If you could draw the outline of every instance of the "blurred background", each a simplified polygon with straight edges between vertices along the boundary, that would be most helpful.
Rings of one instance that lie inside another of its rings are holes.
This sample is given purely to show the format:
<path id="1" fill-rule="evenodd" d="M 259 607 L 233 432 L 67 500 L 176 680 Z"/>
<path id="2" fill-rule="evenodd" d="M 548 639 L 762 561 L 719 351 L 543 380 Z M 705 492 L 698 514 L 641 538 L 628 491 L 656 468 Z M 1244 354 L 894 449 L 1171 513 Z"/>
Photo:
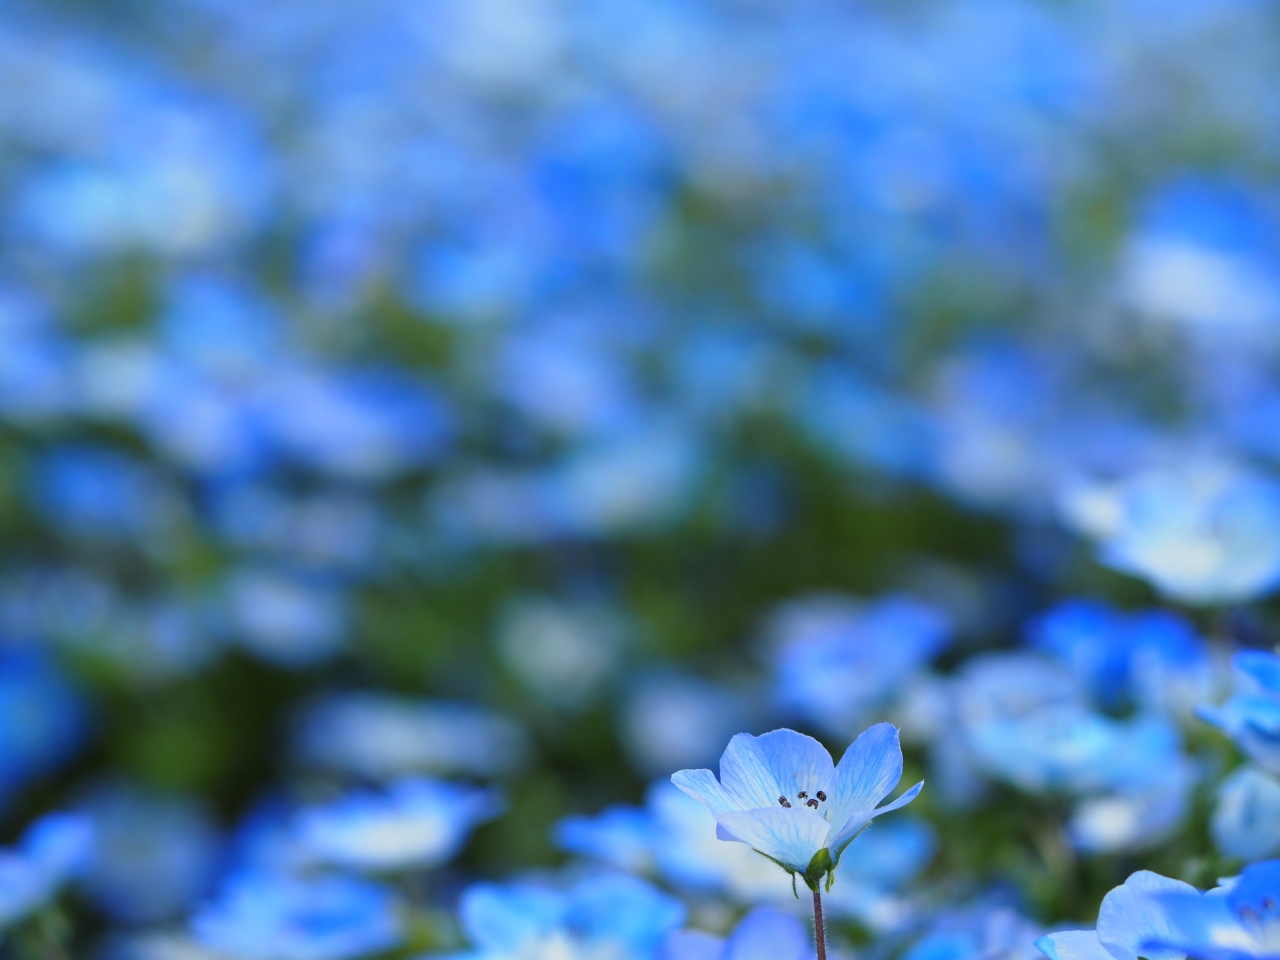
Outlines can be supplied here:
<path id="1" fill-rule="evenodd" d="M 730 735 L 791 725 L 839 751 L 870 722 L 895 721 L 922 799 L 857 842 L 831 896 L 838 953 L 926 960 L 1033 957 L 1037 930 L 1094 917 L 1102 894 L 1140 866 L 1203 885 L 1280 848 L 1280 694 L 1250 727 L 1226 698 L 1280 690 L 1258 653 L 1272 647 L 1280 566 L 1280 15 L 1263 0 L 256 0 L 0 2 L 0 600 L 0 949 L 37 958 L 334 960 L 484 951 L 455 909 L 469 883 L 533 876 L 553 886 L 601 869 L 646 878 L 698 928 L 723 933 L 749 905 L 790 901 L 786 874 L 732 843 L 663 784 L 676 768 L 714 766 Z M 278 915 L 244 917 L 245 904 L 309 901 L 324 926 L 327 882 L 336 914 L 378 929 L 341 947 L 276 942 Z"/>

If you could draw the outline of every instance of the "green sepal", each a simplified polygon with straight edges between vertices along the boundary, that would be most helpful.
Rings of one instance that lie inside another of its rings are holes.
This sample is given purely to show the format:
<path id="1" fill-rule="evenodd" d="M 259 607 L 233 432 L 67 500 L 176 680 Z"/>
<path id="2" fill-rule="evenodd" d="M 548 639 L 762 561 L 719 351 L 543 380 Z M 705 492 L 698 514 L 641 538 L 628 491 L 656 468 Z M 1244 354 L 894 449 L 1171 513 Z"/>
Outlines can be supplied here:
<path id="1" fill-rule="evenodd" d="M 819 883 L 823 877 L 832 875 L 835 868 L 835 864 L 828 849 L 824 847 L 813 856 L 804 873 L 804 877 L 807 887 L 817 892 Z"/>

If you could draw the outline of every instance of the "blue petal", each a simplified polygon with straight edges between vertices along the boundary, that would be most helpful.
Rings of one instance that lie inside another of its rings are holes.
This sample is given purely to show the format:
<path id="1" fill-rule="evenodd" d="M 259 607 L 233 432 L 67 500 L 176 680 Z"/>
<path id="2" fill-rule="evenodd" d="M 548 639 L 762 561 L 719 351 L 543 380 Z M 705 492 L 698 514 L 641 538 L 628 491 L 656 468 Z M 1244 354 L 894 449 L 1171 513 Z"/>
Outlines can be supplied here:
<path id="1" fill-rule="evenodd" d="M 755 738 L 747 733 L 733 737 L 720 760 L 721 785 L 740 809 L 753 809 L 779 805 L 779 798 L 784 796 L 793 801 L 797 792 L 806 791 L 812 794 L 819 790 L 827 791 L 834 786 L 835 778 L 830 755 L 817 740 L 788 729 L 779 729 Z"/>
<path id="2" fill-rule="evenodd" d="M 1259 689 L 1274 693 L 1280 693 L 1280 657 L 1263 651 L 1241 651 L 1233 657 L 1232 664 L 1236 671 L 1251 679 Z"/>
<path id="3" fill-rule="evenodd" d="M 867 729 L 847 748 L 836 769 L 837 786 L 833 807 L 829 814 L 833 822 L 838 822 L 859 811 L 872 809 L 891 791 L 901 778 L 903 761 L 897 728 L 888 723 L 879 723 Z"/>
<path id="4" fill-rule="evenodd" d="M 721 960 L 725 948 L 723 938 L 698 930 L 679 930 L 669 936 L 664 942 L 656 955 L 656 960 Z"/>
<path id="5" fill-rule="evenodd" d="M 776 807 L 744 811 L 727 811 L 717 814 L 717 834 L 720 838 L 744 843 L 776 860 L 792 871 L 804 872 L 814 854 L 826 847 L 831 825 L 820 815 L 802 807 L 789 809 Z"/>
<path id="6" fill-rule="evenodd" d="M 1170 931 L 1169 914 L 1157 897 L 1172 893 L 1197 895 L 1196 889 L 1188 884 L 1148 871 L 1138 871 L 1131 875 L 1124 884 L 1111 890 L 1102 901 L 1097 926 L 1098 940 L 1116 960 L 1137 960 L 1139 955 L 1149 960 L 1174 960 L 1183 956 L 1178 950 L 1145 948 L 1144 944 L 1153 939 L 1164 939 Z"/>
<path id="7" fill-rule="evenodd" d="M 804 960 L 814 954 L 808 932 L 797 918 L 774 907 L 755 908 L 740 922 L 728 939 L 722 960 Z"/>
<path id="8" fill-rule="evenodd" d="M 1189 954 L 1211 960 L 1250 956 L 1263 953 L 1232 912 L 1226 896 L 1179 893 L 1160 895 L 1159 902 L 1169 919 L 1167 924 L 1144 935 L 1141 946 L 1141 956 L 1179 956 Z"/>
<path id="9" fill-rule="evenodd" d="M 553 891 L 523 884 L 505 885 L 478 883 L 463 893 L 459 907 L 459 915 L 464 929 L 471 941 L 484 950 L 500 954 L 515 953 L 532 940 L 553 929 L 560 923 L 564 908 L 562 898 Z"/>
<path id="10" fill-rule="evenodd" d="M 855 813 L 839 827 L 831 839 L 832 854 L 838 859 L 844 848 L 856 835 L 864 827 L 876 817 L 901 808 L 913 801 L 922 790 L 925 781 L 920 781 L 892 802 L 881 807 Z"/>
<path id="11" fill-rule="evenodd" d="M 706 806 L 715 814 L 726 810 L 739 809 L 738 805 L 730 798 L 712 772 L 706 769 L 685 769 L 677 772 L 671 776 L 671 782 L 683 792 Z"/>
<path id="12" fill-rule="evenodd" d="M 1101 944 L 1095 931 L 1064 931 L 1047 935 L 1035 941 L 1035 946 L 1051 960 L 1115 960 Z"/>

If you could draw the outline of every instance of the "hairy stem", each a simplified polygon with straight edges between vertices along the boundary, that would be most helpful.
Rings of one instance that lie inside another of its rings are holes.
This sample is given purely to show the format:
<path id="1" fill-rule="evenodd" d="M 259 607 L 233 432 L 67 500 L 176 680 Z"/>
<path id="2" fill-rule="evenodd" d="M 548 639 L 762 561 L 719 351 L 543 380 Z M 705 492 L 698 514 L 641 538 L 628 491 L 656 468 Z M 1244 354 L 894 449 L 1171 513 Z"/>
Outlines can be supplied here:
<path id="1" fill-rule="evenodd" d="M 815 939 L 817 955 L 817 960 L 826 960 L 826 949 L 824 919 L 819 885 L 814 885 L 812 889 L 814 905 Z"/>

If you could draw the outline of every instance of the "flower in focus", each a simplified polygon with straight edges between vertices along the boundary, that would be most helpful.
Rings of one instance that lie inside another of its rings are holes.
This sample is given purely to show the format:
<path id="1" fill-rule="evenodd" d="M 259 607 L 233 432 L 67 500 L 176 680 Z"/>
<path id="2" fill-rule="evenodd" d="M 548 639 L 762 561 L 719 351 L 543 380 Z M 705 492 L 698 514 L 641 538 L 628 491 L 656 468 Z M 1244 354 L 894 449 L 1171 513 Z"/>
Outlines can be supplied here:
<path id="1" fill-rule="evenodd" d="M 615 960 L 646 960 L 669 933 L 683 923 L 686 911 L 681 903 L 639 879 L 621 874 L 586 875 L 565 887 L 531 881 L 502 884 L 482 883 L 472 886 L 464 894 L 458 909 L 463 928 L 475 950 L 461 956 L 473 960 L 500 960 L 535 957 L 552 957 L 576 960 L 605 957 Z"/>
<path id="2" fill-rule="evenodd" d="M 496 791 L 425 778 L 410 778 L 393 783 L 383 792 L 356 792 L 329 804 L 302 811 L 297 822 L 297 837 L 302 846 L 319 861 L 353 869 L 385 871 L 434 866 L 453 858 L 476 825 L 497 816 L 502 806 Z"/>
<path id="3" fill-rule="evenodd" d="M 866 729 L 849 747 L 836 767 L 828 752 L 817 740 L 785 728 L 756 737 L 745 733 L 734 736 L 721 758 L 719 781 L 710 770 L 681 770 L 672 776 L 673 783 L 715 813 L 719 839 L 744 843 L 776 862 L 795 878 L 798 873 L 813 890 L 825 874 L 829 887 L 843 850 L 877 816 L 897 809 L 913 801 L 923 787 L 923 780 L 883 807 L 876 807 L 902 779 L 902 757 L 897 728 L 884 722 Z"/>
<path id="4" fill-rule="evenodd" d="M 17 847 L 0 851 L 0 930 L 29 915 L 53 898 L 66 882 L 79 874 L 92 855 L 94 832 L 91 822 L 77 814 L 56 813 L 47 815 L 28 828 Z"/>
<path id="5" fill-rule="evenodd" d="M 806 960 L 814 951 L 807 931 L 797 918 L 772 907 L 758 907 L 746 915 L 726 938 L 695 930 L 681 930 L 671 935 L 658 953 L 658 960 Z"/>
<path id="6" fill-rule="evenodd" d="M 350 960 L 387 950 L 400 942 L 401 932 L 392 895 L 386 888 L 361 880 L 337 876 L 303 879 L 283 874 L 244 872 L 229 876 L 217 900 L 198 911 L 191 922 L 196 939 L 215 953 L 239 960 Z"/>

